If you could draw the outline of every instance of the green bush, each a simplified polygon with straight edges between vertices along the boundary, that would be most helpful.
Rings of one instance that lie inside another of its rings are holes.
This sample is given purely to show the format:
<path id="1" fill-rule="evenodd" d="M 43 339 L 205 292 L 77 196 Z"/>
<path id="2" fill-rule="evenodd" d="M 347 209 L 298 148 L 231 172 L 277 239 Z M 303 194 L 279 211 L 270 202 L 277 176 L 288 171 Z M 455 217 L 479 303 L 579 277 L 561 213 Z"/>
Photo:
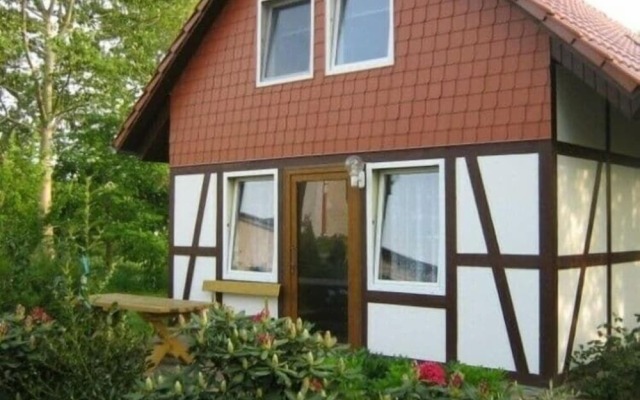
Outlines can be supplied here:
<path id="1" fill-rule="evenodd" d="M 571 385 L 589 398 L 603 400 L 637 400 L 640 392 L 640 325 L 630 330 L 624 327 L 622 319 L 616 317 L 613 324 L 610 328 L 611 334 L 608 334 L 609 328 L 606 324 L 599 327 L 598 332 L 599 339 L 590 342 L 586 345 L 579 346 L 579 350 L 575 351 L 572 358 L 573 366 L 568 375 L 568 380 Z M 636 315 L 637 322 L 640 322 L 640 315 Z"/>
<path id="2" fill-rule="evenodd" d="M 342 356 L 347 354 L 346 348 L 336 344 L 336 339 L 327 332 L 323 335 L 310 333 L 311 325 L 298 319 L 295 323 L 290 318 L 270 319 L 267 309 L 255 316 L 237 314 L 231 309 L 216 304 L 200 316 L 194 316 L 189 324 L 182 331 L 194 340 L 191 350 L 195 358 L 194 366 L 167 378 L 152 380 L 141 383 L 138 393 L 130 395 L 129 399 L 244 399 L 253 398 L 276 399 L 306 399 L 337 398 L 339 392 L 343 398 L 360 398 L 347 393 L 350 382 L 358 373 L 349 367 Z"/>
<path id="3" fill-rule="evenodd" d="M 41 308 L 33 309 L 27 317 L 22 307 L 16 313 L 0 316 L 0 372 L 0 399 L 79 399 L 119 400 L 134 387 L 135 383 L 144 372 L 147 338 L 131 331 L 125 319 L 125 314 L 115 310 L 105 313 L 94 310 L 81 297 L 58 307 L 55 321 Z"/>

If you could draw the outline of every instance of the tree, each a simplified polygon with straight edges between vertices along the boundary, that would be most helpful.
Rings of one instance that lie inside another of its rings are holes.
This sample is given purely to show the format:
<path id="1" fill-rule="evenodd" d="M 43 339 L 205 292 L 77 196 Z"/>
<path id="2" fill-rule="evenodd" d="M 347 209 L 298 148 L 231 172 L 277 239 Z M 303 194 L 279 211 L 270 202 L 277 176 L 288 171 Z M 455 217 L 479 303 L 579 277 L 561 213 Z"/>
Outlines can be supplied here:
<path id="1" fill-rule="evenodd" d="M 142 163 L 132 158 L 113 154 L 110 144 L 125 116 L 163 54 L 194 7 L 196 0 L 0 0 L 0 121 L 0 281 L 7 282 L 3 290 L 11 287 L 28 266 L 38 269 L 42 263 L 33 257 L 35 243 L 45 244 L 47 257 L 59 267 L 87 259 L 105 282 L 119 274 L 131 281 L 136 276 L 149 277 L 148 270 L 152 268 L 164 272 L 167 243 L 167 212 L 168 172 L 166 166 Z M 146 279 L 147 290 L 156 290 L 163 284 Z"/>
<path id="2" fill-rule="evenodd" d="M 194 5 L 196 1 L 147 0 L 0 0 L 0 24 L 3 28 L 0 40 L 0 60 L 4 67 L 0 74 L 0 120 L 3 128 L 0 134 L 0 152 L 6 149 L 12 137 L 16 137 L 18 143 L 36 143 L 37 157 L 42 173 L 39 191 L 40 216 L 46 221 L 52 206 L 53 180 L 57 152 L 71 141 L 69 134 L 86 115 L 114 115 L 121 119 L 162 54 Z M 50 247 L 53 239 L 53 226 L 47 222 L 44 229 L 45 247 Z"/>

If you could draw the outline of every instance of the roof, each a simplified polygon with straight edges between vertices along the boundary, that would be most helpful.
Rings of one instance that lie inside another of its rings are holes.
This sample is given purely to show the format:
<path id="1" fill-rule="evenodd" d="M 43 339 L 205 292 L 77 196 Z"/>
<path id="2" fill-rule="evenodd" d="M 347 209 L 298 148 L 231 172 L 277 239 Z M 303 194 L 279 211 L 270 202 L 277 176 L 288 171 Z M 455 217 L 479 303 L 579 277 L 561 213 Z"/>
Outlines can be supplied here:
<path id="1" fill-rule="evenodd" d="M 570 45 L 579 53 L 588 59 L 591 63 L 600 68 L 630 93 L 640 90 L 640 36 L 607 16 L 602 12 L 581 0 L 510 0 L 518 5 L 564 42 Z"/>
<path id="2" fill-rule="evenodd" d="M 630 113 L 640 119 L 640 37 L 582 0 L 507 0 L 519 7 L 561 41 L 594 66 L 597 71 L 615 83 L 624 96 L 629 96 L 634 106 Z M 158 67 L 121 128 L 113 144 L 118 151 L 135 153 L 143 159 L 151 161 L 167 161 L 169 140 L 169 109 L 168 104 L 170 92 L 191 57 L 228 0 L 201 0 Z"/>

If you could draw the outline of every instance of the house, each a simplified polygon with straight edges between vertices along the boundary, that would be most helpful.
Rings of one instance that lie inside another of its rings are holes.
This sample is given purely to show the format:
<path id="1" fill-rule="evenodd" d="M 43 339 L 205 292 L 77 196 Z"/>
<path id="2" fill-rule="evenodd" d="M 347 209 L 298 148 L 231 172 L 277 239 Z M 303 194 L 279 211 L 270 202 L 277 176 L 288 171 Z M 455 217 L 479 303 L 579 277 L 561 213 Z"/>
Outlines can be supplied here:
<path id="1" fill-rule="evenodd" d="M 346 342 L 378 352 L 438 361 L 452 360 L 506 369 L 523 382 L 540 383 L 562 375 L 576 346 L 595 337 L 596 327 L 618 315 L 631 325 L 640 304 L 640 38 L 579 0 L 203 0 L 165 57 L 114 142 L 119 151 L 136 153 L 142 160 L 168 162 L 171 168 L 170 253 L 171 297 L 221 301 L 253 314 L 261 309 L 266 295 L 273 314 L 306 317 Z"/>

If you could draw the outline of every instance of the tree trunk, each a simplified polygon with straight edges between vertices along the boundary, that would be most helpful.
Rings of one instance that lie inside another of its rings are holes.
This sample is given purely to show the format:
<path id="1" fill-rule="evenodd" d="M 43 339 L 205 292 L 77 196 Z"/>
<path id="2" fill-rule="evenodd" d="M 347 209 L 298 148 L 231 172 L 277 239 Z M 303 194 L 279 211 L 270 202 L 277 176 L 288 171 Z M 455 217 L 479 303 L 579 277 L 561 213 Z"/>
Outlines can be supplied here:
<path id="1" fill-rule="evenodd" d="M 40 194 L 40 209 L 42 218 L 45 222 L 43 232 L 43 248 L 46 253 L 53 257 L 53 241 L 54 233 L 52 225 L 48 222 L 48 217 L 51 209 L 53 197 L 53 183 L 52 178 L 54 165 L 53 150 L 53 138 L 56 127 L 56 117 L 54 113 L 54 82 L 53 82 L 56 60 L 56 55 L 54 46 L 55 34 L 53 26 L 51 8 L 43 14 L 45 33 L 44 56 L 41 94 L 40 98 L 41 104 L 40 155 L 40 164 L 43 171 L 43 176 Z"/>

